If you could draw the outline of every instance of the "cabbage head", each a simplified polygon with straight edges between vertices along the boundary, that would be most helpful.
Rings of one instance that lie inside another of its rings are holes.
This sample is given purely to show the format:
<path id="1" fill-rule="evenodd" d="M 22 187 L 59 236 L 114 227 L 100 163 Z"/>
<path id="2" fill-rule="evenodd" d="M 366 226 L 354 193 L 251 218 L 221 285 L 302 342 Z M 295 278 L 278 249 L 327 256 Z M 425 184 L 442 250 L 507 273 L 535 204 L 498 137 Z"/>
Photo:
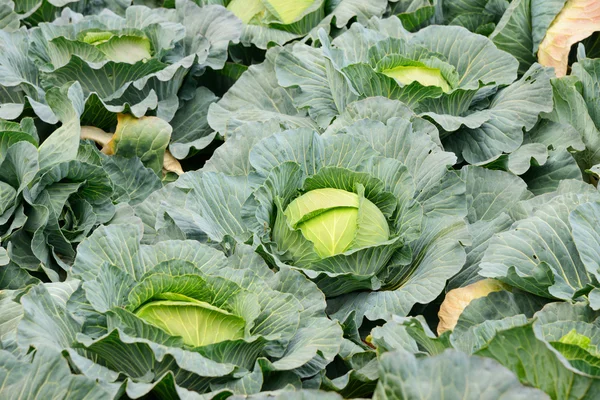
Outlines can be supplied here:
<path id="1" fill-rule="evenodd" d="M 389 237 L 389 227 L 385 217 L 379 208 L 371 201 L 354 193 L 339 189 L 323 188 L 310 191 L 293 200 L 287 207 L 284 213 L 284 217 L 290 227 L 300 230 L 305 238 L 314 244 L 314 250 L 320 258 L 324 258 L 340 254 L 348 250 L 358 249 L 363 246 L 374 245 L 387 241 Z M 273 233 L 275 243 L 285 238 L 285 232 L 277 231 Z M 361 214 L 360 225 L 358 218 Z"/>

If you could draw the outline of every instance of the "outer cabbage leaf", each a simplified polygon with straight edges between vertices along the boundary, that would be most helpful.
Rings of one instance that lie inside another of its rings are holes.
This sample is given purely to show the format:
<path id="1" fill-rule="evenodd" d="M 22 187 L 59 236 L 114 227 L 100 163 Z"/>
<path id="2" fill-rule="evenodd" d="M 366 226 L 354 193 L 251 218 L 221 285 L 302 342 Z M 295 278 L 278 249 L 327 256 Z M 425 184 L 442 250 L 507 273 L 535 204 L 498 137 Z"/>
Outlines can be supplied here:
<path id="1" fill-rule="evenodd" d="M 510 228 L 514 221 L 510 211 L 517 206 L 518 202 L 531 198 L 531 194 L 527 189 L 526 183 L 518 177 L 503 171 L 496 171 L 474 166 L 467 166 L 461 170 L 461 177 L 466 183 L 467 195 L 468 223 L 468 229 L 472 239 L 471 245 L 466 248 L 467 256 L 466 262 L 462 270 L 449 281 L 448 289 L 452 289 L 470 284 L 483 278 L 478 273 L 480 263 L 492 237 L 496 234 Z"/>
<path id="2" fill-rule="evenodd" d="M 208 121 L 211 127 L 220 134 L 227 138 L 232 130 L 248 122 L 264 122 L 273 119 L 282 123 L 291 128 L 300 127 L 311 127 L 315 126 L 314 122 L 306 116 L 306 112 L 296 109 L 293 99 L 299 91 L 286 89 L 279 86 L 274 71 L 274 65 L 271 55 L 276 53 L 279 49 L 275 48 L 268 53 L 266 61 L 258 65 L 251 66 L 228 91 L 219 102 L 211 104 L 209 108 Z M 248 96 L 247 93 L 254 93 L 254 96 Z"/>
<path id="3" fill-rule="evenodd" d="M 405 351 L 400 351 L 387 353 L 382 356 L 380 370 L 380 379 L 373 399 L 419 399 L 424 397 L 435 398 L 494 399 L 547 399 L 546 395 L 538 389 L 528 388 L 520 383 L 513 373 L 493 360 L 465 354 L 454 350 L 449 350 L 437 356 L 418 359 L 413 355 Z"/>
<path id="4" fill-rule="evenodd" d="M 482 356 L 493 358 L 512 371 L 517 375 L 522 383 L 539 388 L 545 392 L 553 399 L 558 399 L 568 397 L 578 399 L 592 399 L 599 393 L 599 380 L 572 368 L 565 358 L 547 342 L 541 339 L 533 326 L 529 323 L 521 326 L 517 326 L 503 331 L 497 335 L 481 350 L 475 354 Z M 516 352 L 511 349 L 525 346 L 531 352 Z"/>
<path id="5" fill-rule="evenodd" d="M 400 0 L 390 3 L 390 12 L 398 17 L 406 30 L 415 31 L 429 24 L 430 22 L 435 20 L 435 15 L 437 0 Z"/>
<path id="6" fill-rule="evenodd" d="M 530 217 L 519 221 L 508 231 L 501 233 L 492 240 L 481 262 L 481 275 L 500 279 L 509 284 L 537 295 L 551 298 L 568 299 L 579 297 L 579 291 L 584 289 L 589 285 L 595 286 L 597 281 L 595 277 L 596 272 L 591 265 L 588 269 L 582 260 L 573 235 L 585 235 L 586 228 L 579 232 L 580 227 L 571 225 L 571 215 L 577 208 L 589 202 L 598 200 L 598 194 L 566 194 L 557 196 L 537 208 Z"/>
<path id="7" fill-rule="evenodd" d="M 72 374 L 67 361 L 58 350 L 43 346 L 39 346 L 35 351 L 31 359 L 19 359 L 4 350 L 0 350 L 2 355 L 0 363 L 3 373 L 0 377 L 0 394 L 7 399 L 30 398 L 40 395 L 60 398 L 73 397 L 92 399 L 99 399 L 116 398 L 119 388 L 117 384 L 111 388 L 95 381 L 94 379 L 79 375 Z"/>
<path id="8" fill-rule="evenodd" d="M 491 40 L 501 49 L 510 53 L 519 60 L 519 71 L 522 75 L 537 60 L 536 56 L 541 42 L 546 40 L 547 31 L 565 4 L 565 0 L 540 1 L 536 0 L 517 0 L 511 2 L 503 16 L 490 36 Z M 539 59 L 542 65 L 550 66 L 549 64 L 542 62 L 542 58 Z"/>
<path id="9" fill-rule="evenodd" d="M 441 14 L 438 7 L 438 14 L 435 19 L 438 23 L 442 22 L 445 24 L 462 26 L 473 32 L 487 36 L 493 31 L 509 7 L 509 0 L 462 0 L 455 2 L 449 2 L 445 1 L 441 2 Z"/>
<path id="10" fill-rule="evenodd" d="M 483 348 L 497 334 L 503 330 L 522 325 L 546 304 L 549 300 L 505 286 L 505 290 L 490 293 L 484 297 L 472 300 L 460 315 L 450 337 L 451 344 L 456 348 L 471 354 Z"/>

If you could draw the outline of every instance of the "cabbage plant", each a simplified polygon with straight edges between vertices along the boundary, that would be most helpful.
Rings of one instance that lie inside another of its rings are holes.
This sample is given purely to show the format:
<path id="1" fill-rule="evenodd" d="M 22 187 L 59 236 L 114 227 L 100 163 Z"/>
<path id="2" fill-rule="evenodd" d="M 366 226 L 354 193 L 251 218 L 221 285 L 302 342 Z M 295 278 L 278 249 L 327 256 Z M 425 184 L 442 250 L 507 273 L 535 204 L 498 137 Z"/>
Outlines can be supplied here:
<path id="1" fill-rule="evenodd" d="M 165 393 L 213 393 L 208 396 L 258 393 L 264 384 L 275 390 L 285 386 L 285 382 L 309 379 L 325 368 L 339 351 L 342 333 L 341 326 L 325 317 L 325 299 L 315 285 L 298 272 L 291 270 L 274 273 L 252 249 L 239 244 L 228 258 L 222 252 L 193 240 L 170 240 L 151 245 L 140 245 L 142 234 L 140 221 L 133 218 L 99 228 L 79 246 L 77 256 L 71 271 L 72 286 L 61 305 L 53 300 L 43 284 L 32 288 L 23 301 L 23 314 L 18 330 L 30 333 L 16 341 L 20 348 L 49 346 L 57 350 L 68 352 L 75 368 L 86 371 L 108 387 L 126 381 L 128 394 Z M 52 311 L 56 307 L 62 310 L 58 316 Z M 37 310 L 47 317 L 40 319 Z M 51 315 L 57 316 L 52 320 L 45 319 Z"/>
<path id="2" fill-rule="evenodd" d="M 0 3 L 0 15 L 2 15 L 0 22 L 0 29 L 9 32 L 13 32 L 17 30 L 21 27 L 31 27 L 46 22 L 51 22 L 59 19 L 71 10 L 83 13 L 87 15 L 99 13 L 106 8 L 120 15 L 124 14 L 126 8 L 132 4 L 131 0 L 80 0 L 36 0 L 32 1 L 20 0 L 2 0 Z"/>
<path id="3" fill-rule="evenodd" d="M 598 359 L 596 350 L 598 333 L 596 325 L 598 315 L 585 304 L 549 303 L 542 308 L 537 302 L 538 309 L 532 316 L 532 302 L 521 294 L 509 294 L 505 292 L 498 292 L 477 300 L 464 311 L 469 315 L 459 318 L 460 330 L 453 332 L 452 343 L 463 351 L 472 352 L 480 356 L 493 358 L 514 372 L 523 383 L 539 388 L 551 398 L 573 397 L 592 398 L 600 394 L 600 381 L 595 365 Z M 523 356 L 519 366 L 512 361 L 517 357 L 514 349 L 525 345 L 535 351 L 536 357 Z M 475 315 L 481 315 L 482 307 L 488 307 L 493 303 L 502 305 L 488 317 L 488 322 Z M 529 372 L 541 368 L 555 370 L 552 374 L 541 374 Z M 485 336 L 487 340 L 483 340 L 480 336 Z"/>
<path id="4" fill-rule="evenodd" d="M 106 9 L 96 15 L 82 15 L 67 9 L 56 21 L 41 24 L 29 30 L 22 29 L 12 32 L 0 31 L 0 76 L 0 118 L 12 120 L 32 110 L 42 121 L 55 125 L 59 120 L 46 99 L 46 88 L 79 81 L 83 92 L 82 107 L 81 124 L 113 131 L 117 122 L 117 113 L 129 113 L 136 117 L 153 114 L 168 122 L 174 121 L 173 143 L 175 155 L 183 159 L 196 149 L 207 146 L 215 135 L 206 125 L 206 104 L 217 98 L 209 90 L 198 85 L 195 80 L 208 68 L 219 70 L 225 65 L 229 43 L 238 43 L 242 29 L 242 22 L 224 7 L 217 5 L 199 6 L 187 0 L 179 0 L 174 4 L 175 8 L 155 10 L 144 6 L 129 6 L 122 17 Z M 191 111 L 184 104 L 190 104 L 196 116 L 191 122 L 185 120 Z M 183 87 L 188 92 L 180 101 L 179 93 Z"/>
<path id="5" fill-rule="evenodd" d="M 578 190 L 570 190 L 564 185 L 569 181 L 563 181 L 563 185 L 557 191 L 531 201 L 531 208 L 524 213 L 523 218 L 516 222 L 510 229 L 495 236 L 484 254 L 480 267 L 479 275 L 486 277 L 496 278 L 518 288 L 542 297 L 567 300 L 574 299 L 589 293 L 593 308 L 598 308 L 598 304 L 592 301 L 598 293 L 598 284 L 599 272 L 597 260 L 593 253 L 598 236 L 597 227 L 594 222 L 600 215 L 598 203 L 600 196 L 594 187 L 575 186 Z"/>
<path id="6" fill-rule="evenodd" d="M 236 130 L 201 171 L 183 174 L 178 181 L 148 199 L 136 208 L 146 225 L 145 232 L 148 242 L 173 234 L 227 246 L 233 240 L 251 242 L 270 265 L 282 270 L 292 269 L 300 271 L 316 283 L 330 300 L 330 311 L 341 321 L 352 313 L 360 326 L 364 314 L 370 319 L 386 318 L 393 314 L 406 314 L 415 302 L 435 298 L 443 288 L 445 279 L 457 272 L 464 261 L 464 251 L 459 241 L 466 240 L 464 228 L 464 184 L 454 172 L 446 169 L 456 161 L 452 154 L 442 151 L 437 144 L 437 131 L 431 123 L 417 117 L 399 102 L 378 98 L 355 103 L 337 122 L 338 133 L 320 136 L 310 129 L 282 130 L 276 123 L 246 125 Z M 378 109 L 380 120 L 362 118 L 366 109 Z M 423 278 L 436 275 L 424 291 L 415 291 Z"/>
<path id="7" fill-rule="evenodd" d="M 253 0 L 249 1 L 237 0 L 230 0 L 226 7 L 244 22 L 244 33 L 242 37 L 242 43 L 246 45 L 253 44 L 262 49 L 266 49 L 269 42 L 283 44 L 306 34 L 325 17 L 325 0 L 311 0 L 299 2 L 293 4 L 280 1 L 266 0 Z"/>
<path id="8" fill-rule="evenodd" d="M 501 291 L 473 301 L 463 312 L 454 331 L 435 338 L 421 318 L 398 318 L 373 331 L 374 342 L 381 353 L 380 378 L 374 398 L 393 398 L 404 391 L 409 391 L 409 398 L 417 398 L 420 394 L 434 391 L 437 396 L 459 393 L 466 398 L 497 398 L 505 395 L 511 398 L 522 398 L 558 399 L 568 397 L 591 400 L 600 393 L 600 382 L 595 364 L 597 360 L 597 314 L 584 304 L 552 303 L 545 305 L 523 294 Z M 449 386 L 439 384 L 441 379 L 447 379 L 443 365 L 452 365 L 459 376 L 494 373 L 485 378 L 485 387 L 477 380 L 469 380 L 462 385 Z M 407 377 L 411 377 L 411 384 L 404 383 Z M 525 347 L 532 351 L 522 351 Z"/>
<path id="9" fill-rule="evenodd" d="M 52 281 L 60 280 L 75 258 L 75 247 L 97 227 L 125 214 L 132 209 L 126 203 L 133 205 L 142 201 L 153 191 L 162 187 L 161 179 L 149 166 L 161 171 L 162 155 L 158 147 L 151 151 L 135 133 L 142 126 L 146 138 L 156 146 L 162 133 L 164 144 L 163 153 L 169 138 L 169 132 L 164 131 L 168 124 L 156 117 L 146 117 L 142 120 L 130 119 L 127 127 L 117 141 L 122 149 L 115 158 L 106 156 L 88 143 L 80 143 L 81 131 L 78 112 L 68 98 L 81 95 L 81 87 L 77 83 L 60 88 L 49 89 L 47 96 L 54 110 L 61 118 L 62 126 L 54 131 L 40 145 L 38 132 L 31 118 L 23 118 L 20 124 L 0 119 L 0 166 L 3 172 L 0 178 L 0 240 L 7 249 L 11 262 L 32 273 L 40 272 Z M 139 152 L 132 151 L 134 146 Z"/>
<path id="10" fill-rule="evenodd" d="M 276 118 L 289 126 L 311 126 L 324 131 L 332 120 L 342 114 L 347 105 L 359 99 L 381 96 L 402 101 L 418 114 L 434 122 L 439 128 L 444 147 L 469 163 L 491 162 L 504 153 L 511 153 L 523 143 L 523 131 L 534 128 L 540 113 L 552 111 L 550 76 L 552 72 L 536 63 L 518 78 L 519 63 L 515 57 L 497 48 L 491 40 L 459 26 L 430 26 L 413 33 L 406 31 L 398 19 L 394 17 L 385 19 L 373 18 L 365 24 L 354 23 L 348 31 L 331 40 L 322 30 L 319 34 L 320 48 L 298 43 L 270 50 L 264 64 L 250 68 L 221 100 L 211 107 L 208 120 L 212 127 L 224 135 L 245 121 Z M 256 86 L 262 88 L 261 94 L 250 98 L 242 96 L 242 92 L 255 91 Z M 268 99 L 285 99 L 272 105 Z M 508 119 L 506 115 L 519 115 Z"/>
<path id="11" fill-rule="evenodd" d="M 539 390 L 526 386 L 509 370 L 494 360 L 468 355 L 456 350 L 448 350 L 430 357 L 419 358 L 405 350 L 384 353 L 381 358 L 380 379 L 372 399 L 379 400 L 390 400 L 400 398 L 416 399 L 425 397 L 432 398 L 460 398 L 472 400 L 483 399 L 497 399 L 501 398 L 543 400 L 548 398 L 546 394 Z M 461 377 L 453 379 L 454 386 L 449 387 L 443 383 L 450 371 Z"/>

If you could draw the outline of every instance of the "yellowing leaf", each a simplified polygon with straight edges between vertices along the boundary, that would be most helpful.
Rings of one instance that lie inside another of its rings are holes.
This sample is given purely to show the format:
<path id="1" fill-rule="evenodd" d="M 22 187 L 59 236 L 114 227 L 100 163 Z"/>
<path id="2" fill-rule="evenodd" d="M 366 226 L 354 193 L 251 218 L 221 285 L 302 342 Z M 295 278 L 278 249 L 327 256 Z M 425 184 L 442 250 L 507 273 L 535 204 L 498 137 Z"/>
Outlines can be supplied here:
<path id="1" fill-rule="evenodd" d="M 163 166 L 163 171 L 168 172 L 173 172 L 179 175 L 183 174 L 184 172 L 180 163 L 175 157 L 174 158 L 168 150 L 165 152 Z"/>
<path id="2" fill-rule="evenodd" d="M 545 36 L 539 47 L 538 54 L 539 63 L 545 66 L 554 67 L 557 77 L 561 77 L 567 74 L 568 58 L 571 47 L 576 43 L 588 37 L 593 33 L 600 30 L 600 2 L 597 0 L 568 0 L 561 12 L 557 16 L 547 31 Z"/>
<path id="3" fill-rule="evenodd" d="M 85 126 L 81 128 L 80 140 L 91 140 L 100 145 L 103 153 L 109 155 L 115 154 L 115 149 L 119 139 L 115 138 L 116 134 L 114 135 L 96 127 L 90 126 Z M 183 174 L 184 172 L 179 161 L 173 157 L 171 153 L 167 150 L 165 150 L 163 163 L 162 167 L 164 172 L 173 172 L 179 175 Z M 118 118 L 120 124 L 117 128 L 117 132 L 122 132 L 129 122 L 138 121 L 143 119 L 137 119 L 131 116 L 120 114 Z M 131 157 L 133 154 L 121 154 L 127 157 Z M 145 118 L 156 118 L 154 117 L 142 117 Z"/>
<path id="4" fill-rule="evenodd" d="M 461 314 L 468 305 L 475 299 L 487 296 L 489 293 L 504 290 L 503 283 L 493 279 L 485 279 L 463 287 L 452 290 L 447 293 L 438 313 L 439 321 L 437 329 L 438 335 L 446 331 L 453 330 L 456 325 Z"/>
<path id="5" fill-rule="evenodd" d="M 93 141 L 102 147 L 104 153 L 109 154 L 110 156 L 111 152 L 107 146 L 111 140 L 113 135 L 104 131 L 100 128 L 89 126 L 81 126 L 81 132 L 80 136 L 81 140 L 91 140 Z M 107 151 L 104 151 L 105 147 Z"/>

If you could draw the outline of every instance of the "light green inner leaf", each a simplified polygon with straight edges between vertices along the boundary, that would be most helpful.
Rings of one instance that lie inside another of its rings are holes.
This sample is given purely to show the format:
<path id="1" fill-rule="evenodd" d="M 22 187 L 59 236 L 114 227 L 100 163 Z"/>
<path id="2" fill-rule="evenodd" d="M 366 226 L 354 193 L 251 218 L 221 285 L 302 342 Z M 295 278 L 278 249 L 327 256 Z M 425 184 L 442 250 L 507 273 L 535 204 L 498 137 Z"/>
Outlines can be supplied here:
<path id="1" fill-rule="evenodd" d="M 292 1 L 288 0 L 266 0 L 265 3 L 270 12 L 274 14 L 282 23 L 289 24 L 296 21 L 304 12 L 307 9 L 313 4 L 315 0 L 296 0 Z"/>
<path id="2" fill-rule="evenodd" d="M 263 4 L 261 0 L 233 0 L 228 4 L 227 9 L 228 9 L 245 24 L 251 23 L 252 19 L 266 11 L 266 9 Z"/>
<path id="3" fill-rule="evenodd" d="M 299 197 L 290 203 L 284 213 L 288 223 L 293 229 L 300 229 L 304 237 L 313 243 L 315 251 L 321 258 L 331 257 L 351 249 L 378 244 L 389 239 L 389 228 L 386 218 L 376 205 L 369 200 L 354 193 L 339 189 L 327 188 L 313 190 Z"/>
<path id="4" fill-rule="evenodd" d="M 398 66 L 393 68 L 384 70 L 381 72 L 385 75 L 394 79 L 402 85 L 407 85 L 416 81 L 425 86 L 433 86 L 440 87 L 444 92 L 448 92 L 452 89 L 449 84 L 443 76 L 440 69 L 420 66 Z"/>
<path id="5" fill-rule="evenodd" d="M 561 343 L 569 344 L 578 346 L 592 354 L 596 356 L 600 356 L 597 347 L 591 343 L 591 339 L 584 335 L 580 334 L 574 329 L 568 333 L 558 340 Z"/>
<path id="6" fill-rule="evenodd" d="M 101 31 L 99 32 L 86 32 L 82 39 L 83 42 L 94 45 L 98 45 L 107 41 L 112 37 L 115 35 L 111 32 L 105 31 Z"/>
<path id="7" fill-rule="evenodd" d="M 317 216 L 299 225 L 299 228 L 305 237 L 314 244 L 315 250 L 320 257 L 325 258 L 342 253 L 348 249 L 353 242 L 357 228 L 358 208 L 342 207 L 338 207 Z"/>
<path id="8" fill-rule="evenodd" d="M 358 214 L 357 227 L 356 235 L 353 244 L 353 248 L 358 248 L 375 244 L 378 244 L 388 240 L 390 236 L 389 226 L 385 217 L 377 206 L 366 198 L 361 198 L 361 201 Z"/>
<path id="9" fill-rule="evenodd" d="M 154 297 L 154 301 L 145 304 L 136 311 L 136 315 L 147 322 L 160 328 L 174 336 L 181 336 L 185 344 L 192 346 L 203 346 L 229 340 L 242 339 L 244 335 L 245 321 L 241 318 L 221 309 L 204 302 L 182 295 L 174 293 L 163 293 Z"/>
<path id="10" fill-rule="evenodd" d="M 318 215 L 334 208 L 341 207 L 349 207 L 358 209 L 359 205 L 359 198 L 357 194 L 340 189 L 326 188 L 311 191 L 297 198 L 289 204 L 285 212 L 286 217 L 290 225 L 295 228 L 301 223 Z"/>

